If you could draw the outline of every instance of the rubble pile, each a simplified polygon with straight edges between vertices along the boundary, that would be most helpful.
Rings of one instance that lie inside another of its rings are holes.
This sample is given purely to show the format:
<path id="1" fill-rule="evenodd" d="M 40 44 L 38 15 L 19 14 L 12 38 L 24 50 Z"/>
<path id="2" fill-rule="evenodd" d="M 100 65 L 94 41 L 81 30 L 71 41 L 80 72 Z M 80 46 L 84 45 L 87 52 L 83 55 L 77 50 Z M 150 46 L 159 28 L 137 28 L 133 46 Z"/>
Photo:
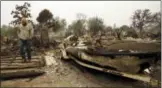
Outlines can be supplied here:
<path id="1" fill-rule="evenodd" d="M 10 56 L 11 54 L 11 56 L 17 53 L 18 53 L 19 49 L 19 47 L 18 40 L 16 39 L 4 41 L 3 40 L 2 38 L 1 45 L 1 50 L 0 55 L 3 56 Z"/>
<path id="2" fill-rule="evenodd" d="M 93 36 L 83 36 L 78 38 L 77 43 L 69 45 L 64 47 L 66 51 L 62 51 L 63 55 L 63 56 L 65 59 L 70 58 L 75 61 L 79 64 L 86 67 L 110 73 L 118 75 L 121 75 L 126 77 L 131 78 L 138 80 L 142 80 L 143 81 L 148 82 L 153 78 L 148 77 L 148 79 L 145 75 L 145 70 L 155 64 L 160 60 L 161 50 L 160 51 L 161 44 L 158 42 L 154 40 L 150 40 L 148 39 L 146 40 L 129 38 L 126 40 L 119 40 L 115 39 L 115 37 L 104 35 L 97 35 Z M 65 44 L 67 43 L 65 42 L 64 42 Z M 150 73 L 149 76 L 151 73 L 150 71 Z M 143 77 L 142 75 L 143 73 Z"/>

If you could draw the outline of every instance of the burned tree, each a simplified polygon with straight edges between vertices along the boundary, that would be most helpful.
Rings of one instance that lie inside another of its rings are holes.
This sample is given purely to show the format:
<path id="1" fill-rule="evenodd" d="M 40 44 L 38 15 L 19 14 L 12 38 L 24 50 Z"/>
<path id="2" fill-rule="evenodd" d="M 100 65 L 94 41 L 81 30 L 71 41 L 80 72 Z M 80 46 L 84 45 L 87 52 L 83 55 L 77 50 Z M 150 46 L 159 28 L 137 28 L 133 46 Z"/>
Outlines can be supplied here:
<path id="1" fill-rule="evenodd" d="M 40 30 L 41 44 L 47 45 L 48 48 L 49 40 L 48 30 L 47 23 L 51 21 L 50 20 L 53 18 L 53 14 L 47 9 L 45 9 L 43 10 L 39 13 L 39 15 L 36 20 L 39 22 L 40 26 L 41 26 L 39 30 Z"/>
<path id="2" fill-rule="evenodd" d="M 70 26 L 69 24 L 69 29 L 73 31 L 74 35 L 79 36 L 83 35 L 83 31 L 85 28 L 84 21 L 82 20 L 78 20 L 74 21 Z"/>
<path id="3" fill-rule="evenodd" d="M 116 28 L 114 29 L 117 39 L 121 40 L 121 36 L 122 30 L 121 28 Z"/>
<path id="4" fill-rule="evenodd" d="M 51 18 L 52 20 L 53 14 L 47 9 L 42 10 L 39 14 L 39 15 L 36 20 L 40 23 L 47 23 Z"/>
<path id="5" fill-rule="evenodd" d="M 160 39 L 161 37 L 161 13 L 159 12 L 157 12 L 152 15 L 152 20 L 151 25 L 152 23 L 151 27 L 152 26 L 150 33 L 152 36 L 150 37 L 155 38 L 156 38 Z"/>
<path id="6" fill-rule="evenodd" d="M 49 23 L 48 21 L 48 27 L 53 29 L 51 30 L 54 32 L 56 32 L 61 31 L 65 29 L 66 25 L 67 24 L 65 19 L 61 19 L 58 17 L 53 18 Z"/>
<path id="7" fill-rule="evenodd" d="M 152 19 L 151 18 L 151 13 L 149 9 L 146 9 L 144 10 L 139 9 L 137 10 L 133 13 L 132 20 L 132 24 L 134 28 L 139 30 L 139 37 L 143 37 L 141 36 L 143 31 L 144 27 L 145 26 L 149 23 L 150 23 Z"/>
<path id="8" fill-rule="evenodd" d="M 30 8 L 29 10 L 30 6 L 31 7 L 30 3 L 26 2 L 22 5 L 16 5 L 15 8 L 16 9 L 11 12 L 11 15 L 13 15 L 13 18 L 16 20 L 11 21 L 10 25 L 11 24 L 14 25 L 14 26 L 18 24 L 20 24 L 21 20 L 22 17 L 29 18 L 31 18 Z M 33 22 L 31 20 L 28 21 Z"/>
<path id="9" fill-rule="evenodd" d="M 97 34 L 101 29 L 101 32 L 104 28 L 104 23 L 102 19 L 97 17 L 92 17 L 94 18 L 90 18 L 88 22 L 88 27 L 92 34 L 93 35 Z"/>
<path id="10" fill-rule="evenodd" d="M 84 32 L 85 28 L 86 20 L 86 16 L 84 14 L 80 13 L 78 13 L 77 16 L 77 20 L 73 21 L 72 24 L 71 23 L 68 27 L 69 31 L 71 31 L 75 34 L 74 35 L 78 36 L 82 36 Z"/>

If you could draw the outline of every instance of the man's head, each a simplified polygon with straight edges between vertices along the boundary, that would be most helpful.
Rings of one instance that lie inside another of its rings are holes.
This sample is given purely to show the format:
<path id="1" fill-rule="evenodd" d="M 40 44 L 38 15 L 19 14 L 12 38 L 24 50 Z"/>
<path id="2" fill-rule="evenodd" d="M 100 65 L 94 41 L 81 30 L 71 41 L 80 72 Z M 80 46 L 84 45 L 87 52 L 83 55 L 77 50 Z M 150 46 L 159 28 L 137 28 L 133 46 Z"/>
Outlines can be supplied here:
<path id="1" fill-rule="evenodd" d="M 26 26 L 27 25 L 27 21 L 26 18 L 22 18 L 21 22 L 23 26 Z"/>

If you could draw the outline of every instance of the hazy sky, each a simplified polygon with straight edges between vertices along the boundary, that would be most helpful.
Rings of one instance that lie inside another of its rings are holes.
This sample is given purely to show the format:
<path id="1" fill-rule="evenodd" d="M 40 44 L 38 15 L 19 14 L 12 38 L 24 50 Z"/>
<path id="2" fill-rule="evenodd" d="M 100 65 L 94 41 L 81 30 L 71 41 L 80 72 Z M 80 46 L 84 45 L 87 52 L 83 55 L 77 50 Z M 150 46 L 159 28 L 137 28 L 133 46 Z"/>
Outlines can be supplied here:
<path id="1" fill-rule="evenodd" d="M 35 23 L 36 22 L 36 18 L 41 10 L 45 9 L 46 8 L 50 10 L 53 14 L 54 16 L 58 16 L 61 18 L 65 18 L 68 24 L 69 24 L 74 20 L 76 19 L 76 14 L 78 13 L 82 13 L 86 15 L 87 17 L 87 18 L 95 16 L 97 16 L 103 19 L 106 25 L 111 25 L 112 27 L 115 22 L 117 27 L 125 24 L 128 25 L 132 22 L 131 21 L 130 18 L 133 12 L 138 9 L 143 9 L 147 8 L 151 10 L 151 12 L 156 12 L 160 11 L 160 1 L 26 1 L 29 2 L 31 5 L 31 11 L 32 19 Z M 15 5 L 18 4 L 18 5 L 22 5 L 25 1 L 1 1 L 1 25 L 6 24 L 7 24 L 13 19 L 10 13 L 11 13 L 11 11 L 15 9 Z"/>

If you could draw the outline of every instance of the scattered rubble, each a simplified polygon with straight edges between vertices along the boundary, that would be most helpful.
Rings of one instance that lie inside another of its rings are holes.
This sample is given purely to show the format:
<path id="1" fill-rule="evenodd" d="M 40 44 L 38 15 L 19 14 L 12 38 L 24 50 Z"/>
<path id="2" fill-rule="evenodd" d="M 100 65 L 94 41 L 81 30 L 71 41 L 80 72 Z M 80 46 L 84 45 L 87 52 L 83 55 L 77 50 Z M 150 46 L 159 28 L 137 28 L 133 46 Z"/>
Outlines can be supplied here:
<path id="1" fill-rule="evenodd" d="M 83 42 L 87 40 L 81 39 L 79 40 L 76 46 L 66 46 L 65 53 L 63 50 L 63 56 L 67 59 L 68 57 L 72 59 L 81 65 L 89 68 L 98 70 L 103 71 L 105 72 L 104 69 L 108 69 L 106 71 L 107 72 L 118 75 L 118 72 L 117 73 L 113 71 L 120 71 L 119 72 L 119 74 L 123 74 L 122 76 L 144 81 L 149 83 L 151 78 L 149 76 L 145 78 L 142 78 L 142 76 L 138 75 L 141 71 L 143 74 L 145 68 L 149 68 L 154 62 L 153 60 L 158 61 L 156 60 L 157 56 L 159 58 L 161 57 L 159 56 L 161 52 L 160 47 L 161 47 L 160 43 L 154 43 L 157 41 L 150 41 L 149 39 L 145 41 L 144 41 L 141 39 L 131 39 L 131 41 L 129 40 L 108 40 L 107 38 L 107 42 L 106 44 L 105 40 L 100 37 L 99 40 L 100 38 L 99 42 L 98 40 L 90 46 L 85 44 L 85 43 Z M 103 47 L 104 50 L 108 49 L 108 51 L 107 51 L 103 51 L 100 49 L 98 48 Z M 139 54 L 139 55 L 135 57 L 136 56 L 130 57 L 129 55 L 136 55 L 134 54 Z M 154 55 L 148 52 L 157 52 L 157 54 L 154 54 Z M 149 55 L 143 54 L 142 54 L 142 52 L 145 52 Z M 120 54 L 117 54 L 119 51 L 121 55 L 120 56 L 116 56 Z M 102 68 L 98 68 L 100 67 L 104 67 L 103 68 L 103 70 L 101 70 Z M 94 47 L 90 49 L 89 47 Z M 96 49 L 96 51 L 92 51 L 95 49 Z M 106 55 L 105 57 L 106 53 L 107 52 L 107 58 Z M 99 54 L 99 53 L 103 53 L 104 54 Z M 129 54 L 124 54 L 124 53 L 128 53 Z M 127 56 L 122 56 L 124 55 L 128 55 Z M 142 56 L 138 56 L 141 54 Z M 153 56 L 155 57 L 151 57 L 151 55 Z M 88 51 L 89 53 L 86 52 Z M 112 69 L 109 71 L 108 70 Z M 136 73 L 136 77 L 135 75 Z"/>

